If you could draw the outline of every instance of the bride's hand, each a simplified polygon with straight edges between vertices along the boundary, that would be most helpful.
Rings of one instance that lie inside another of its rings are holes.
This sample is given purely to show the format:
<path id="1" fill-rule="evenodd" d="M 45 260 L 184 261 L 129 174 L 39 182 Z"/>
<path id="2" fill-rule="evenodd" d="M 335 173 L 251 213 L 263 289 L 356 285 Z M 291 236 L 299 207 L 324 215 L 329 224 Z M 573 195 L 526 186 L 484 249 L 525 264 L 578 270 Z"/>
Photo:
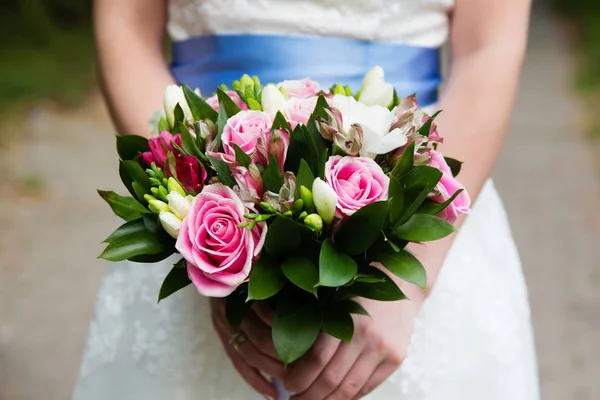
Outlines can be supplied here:
<path id="1" fill-rule="evenodd" d="M 382 302 L 360 299 L 361 304 L 370 312 L 370 317 L 360 315 L 354 316 L 355 330 L 351 343 L 346 343 L 325 334 L 320 336 L 312 349 L 302 359 L 288 367 L 284 381 L 287 390 L 296 394 L 291 400 L 346 400 L 360 398 L 368 394 L 388 378 L 400 365 L 405 357 L 416 313 L 420 305 L 419 301 Z"/>
<path id="2" fill-rule="evenodd" d="M 276 388 L 258 371 L 262 371 L 271 376 L 282 379 L 285 372 L 284 366 L 277 356 L 271 340 L 271 328 L 258 318 L 255 312 L 251 309 L 239 328 L 238 335 L 243 340 L 234 346 L 231 339 L 234 333 L 225 316 L 225 299 L 211 298 L 210 300 L 213 325 L 224 347 L 234 366 L 244 380 L 258 392 L 271 398 L 277 398 Z"/>

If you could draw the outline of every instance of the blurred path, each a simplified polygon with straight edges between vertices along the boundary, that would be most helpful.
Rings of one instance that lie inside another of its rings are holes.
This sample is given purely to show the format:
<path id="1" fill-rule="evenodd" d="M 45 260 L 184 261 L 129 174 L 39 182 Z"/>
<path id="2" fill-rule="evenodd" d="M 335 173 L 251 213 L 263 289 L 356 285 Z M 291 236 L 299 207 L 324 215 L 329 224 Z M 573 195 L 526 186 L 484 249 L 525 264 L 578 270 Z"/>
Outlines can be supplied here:
<path id="1" fill-rule="evenodd" d="M 0 181 L 0 334 L 0 400 L 68 400 L 77 374 L 82 349 L 104 265 L 95 258 L 102 248 L 99 242 L 119 224 L 95 192 L 95 188 L 116 189 L 121 187 L 116 172 L 113 132 L 98 98 L 77 112 L 40 111 L 32 114 L 30 124 L 13 133 L 22 137 L 21 144 L 0 150 L 1 163 L 11 179 Z M 600 245 L 599 190 L 595 179 L 591 148 L 588 142 L 577 130 L 574 121 L 577 109 L 569 93 L 570 72 L 569 53 L 555 22 L 542 10 L 536 10 L 514 123 L 495 175 L 497 184 L 504 198 L 521 252 L 529 285 L 536 331 L 544 400 L 600 400 L 600 340 L 600 263 L 593 250 Z"/>
<path id="2" fill-rule="evenodd" d="M 532 22 L 529 47 L 512 127 L 495 174 L 496 183 L 505 203 L 517 243 L 519 247 L 529 288 L 537 345 L 543 400 L 600 400 L 600 259 L 597 252 L 600 247 L 600 192 L 598 174 L 600 163 L 594 165 L 592 144 L 577 128 L 577 106 L 570 91 L 572 70 L 568 45 L 558 25 L 542 7 L 535 7 Z"/>

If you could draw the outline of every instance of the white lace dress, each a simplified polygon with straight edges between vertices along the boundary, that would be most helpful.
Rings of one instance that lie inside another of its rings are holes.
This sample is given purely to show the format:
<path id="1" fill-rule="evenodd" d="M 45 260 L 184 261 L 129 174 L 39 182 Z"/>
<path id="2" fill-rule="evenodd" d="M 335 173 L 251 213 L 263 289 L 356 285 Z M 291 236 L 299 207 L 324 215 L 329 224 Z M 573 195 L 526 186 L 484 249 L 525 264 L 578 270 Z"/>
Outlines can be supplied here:
<path id="1" fill-rule="evenodd" d="M 501 202 L 491 181 L 485 187 L 450 251 L 434 288 L 418 315 L 407 358 L 394 375 L 367 398 L 371 400 L 535 400 L 539 398 L 534 348 L 526 289 L 518 256 Z M 212 328 L 207 301 L 190 286 L 157 305 L 156 300 L 159 286 L 172 265 L 173 259 L 156 265 L 125 263 L 113 264 L 102 285 L 74 398 L 78 400 L 245 400 L 262 399 L 236 373 Z M 448 30 L 448 15 L 454 0 L 170 0 L 169 32 L 175 41 L 206 33 L 264 33 L 332 35 L 436 47 L 446 41 Z"/>

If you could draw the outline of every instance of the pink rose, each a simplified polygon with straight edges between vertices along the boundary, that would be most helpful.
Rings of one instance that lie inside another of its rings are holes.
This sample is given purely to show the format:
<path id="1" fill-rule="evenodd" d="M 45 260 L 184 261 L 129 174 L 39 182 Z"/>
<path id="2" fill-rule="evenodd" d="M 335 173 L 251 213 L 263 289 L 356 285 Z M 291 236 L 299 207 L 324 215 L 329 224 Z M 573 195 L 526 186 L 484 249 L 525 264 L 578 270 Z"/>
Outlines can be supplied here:
<path id="1" fill-rule="evenodd" d="M 338 217 L 349 216 L 361 208 L 371 203 L 382 200 L 386 200 L 388 196 L 389 177 L 387 177 L 379 165 L 373 160 L 367 157 L 331 156 L 325 166 L 325 180 L 333 189 L 338 196 L 338 200 L 336 208 L 336 213 Z"/>
<path id="2" fill-rule="evenodd" d="M 453 177 L 451 170 L 440 152 L 430 150 L 428 154 L 431 158 L 429 166 L 439 169 L 442 173 L 442 177 L 436 187 L 437 195 L 430 199 L 436 202 L 443 203 L 449 199 L 459 190 L 464 188 L 457 179 Z M 438 216 L 449 223 L 453 224 L 460 215 L 469 213 L 471 201 L 467 192 L 464 189 Z"/>
<path id="3" fill-rule="evenodd" d="M 225 155 L 229 160 L 235 160 L 235 150 L 232 144 L 237 144 L 244 152 L 250 156 L 253 162 L 256 162 L 264 166 L 268 165 L 268 150 L 270 134 L 273 122 L 272 118 L 267 113 L 259 111 L 250 110 L 242 111 L 229 118 L 223 130 L 221 138 Z"/>
<path id="4" fill-rule="evenodd" d="M 320 92 L 319 84 L 313 81 L 308 78 L 297 80 L 286 80 L 277 85 L 279 87 L 283 87 L 286 93 L 289 97 L 304 98 L 315 96 Z"/>
<path id="5" fill-rule="evenodd" d="M 239 285 L 247 280 L 254 261 L 258 258 L 265 240 L 267 229 L 266 223 L 259 223 L 251 230 L 237 226 L 245 220 L 243 216 L 248 210 L 232 189 L 220 184 L 208 185 L 195 199 L 191 209 L 181 225 L 176 247 L 187 262 L 188 276 L 201 294 L 212 297 L 224 297 L 232 293 Z"/>
<path id="6" fill-rule="evenodd" d="M 314 111 L 319 97 L 313 96 L 314 97 L 302 98 L 292 97 L 288 100 L 287 107 L 287 113 L 290 124 L 293 130 L 297 124 L 306 124 Z"/>
<path id="7" fill-rule="evenodd" d="M 237 92 L 231 90 L 226 92 L 226 93 L 242 111 L 249 109 L 247 104 L 242 100 Z M 216 95 L 213 96 L 206 99 L 206 103 L 212 107 L 216 111 L 220 111 L 220 106 L 218 98 Z"/>

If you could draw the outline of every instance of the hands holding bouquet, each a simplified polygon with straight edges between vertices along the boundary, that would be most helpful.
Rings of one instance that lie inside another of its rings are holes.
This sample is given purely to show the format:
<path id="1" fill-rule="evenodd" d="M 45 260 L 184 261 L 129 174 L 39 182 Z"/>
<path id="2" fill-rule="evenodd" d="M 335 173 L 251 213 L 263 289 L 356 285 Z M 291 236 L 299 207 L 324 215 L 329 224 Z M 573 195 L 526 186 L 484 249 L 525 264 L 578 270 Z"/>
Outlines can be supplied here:
<path id="1" fill-rule="evenodd" d="M 158 296 L 159 301 L 191 283 L 202 295 L 226 300 L 213 300 L 215 325 L 236 368 L 259 391 L 272 394 L 272 388 L 257 370 L 282 378 L 299 399 L 352 398 L 368 393 L 396 369 L 403 357 L 416 307 L 409 302 L 381 303 L 407 298 L 390 276 L 426 289 L 426 269 L 406 247 L 412 242 L 434 241 L 453 233 L 456 218 L 469 210 L 469 197 L 455 178 L 461 163 L 444 157 L 436 149 L 440 140 L 434 120 L 419 109 L 414 96 L 398 99 L 393 88 L 384 81 L 382 69 L 376 68 L 366 75 L 362 90 L 354 96 L 349 88 L 336 85 L 328 91 L 309 79 L 262 86 L 257 78 L 243 77 L 229 88 L 219 87 L 215 96 L 205 99 L 188 87 L 168 87 L 165 98 L 165 117 L 159 122 L 159 136 L 148 140 L 133 135 L 117 137 L 121 177 L 132 196 L 124 197 L 111 192 L 99 192 L 116 214 L 128 221 L 105 240 L 108 244 L 101 257 L 111 261 L 158 262 L 178 251 L 182 257 L 165 279 Z M 229 342 L 231 332 L 249 342 L 240 345 L 238 353 Z"/>

